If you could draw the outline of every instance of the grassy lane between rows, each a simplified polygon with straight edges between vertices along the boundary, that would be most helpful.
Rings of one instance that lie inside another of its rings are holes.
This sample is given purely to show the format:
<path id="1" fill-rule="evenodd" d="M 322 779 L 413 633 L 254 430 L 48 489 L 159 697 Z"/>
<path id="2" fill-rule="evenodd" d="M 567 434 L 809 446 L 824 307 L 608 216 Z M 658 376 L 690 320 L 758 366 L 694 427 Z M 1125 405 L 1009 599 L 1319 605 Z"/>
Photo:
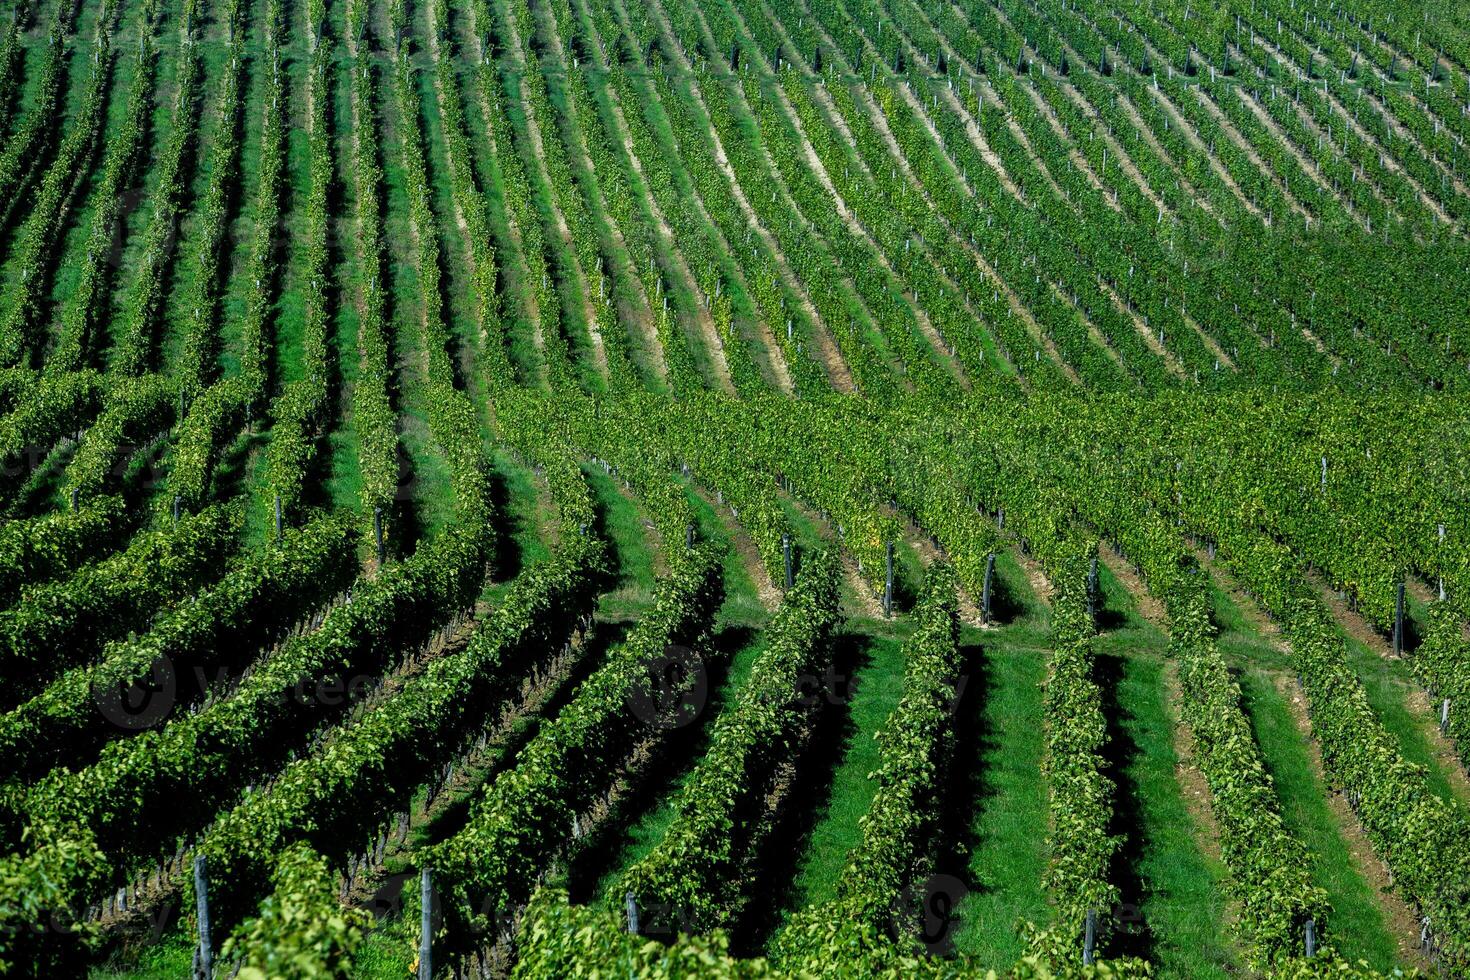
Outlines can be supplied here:
<path id="1" fill-rule="evenodd" d="M 694 762 L 702 755 L 713 719 L 743 685 L 756 658 L 766 647 L 760 628 L 768 618 L 755 585 L 733 547 L 728 548 L 724 562 L 726 598 L 720 612 L 712 650 L 706 652 L 710 668 L 709 698 L 703 711 L 694 720 L 678 752 L 651 782 L 623 810 L 629 817 L 611 829 L 604 846 L 589 852 L 567 872 L 567 883 L 580 902 L 601 900 L 620 907 L 621 898 L 608 893 L 625 869 L 637 862 L 657 844 L 674 815 L 674 804 Z M 729 543 L 729 531 L 716 512 L 703 498 L 691 492 L 690 498 L 702 537 Z"/>
<path id="2" fill-rule="evenodd" d="M 413 500 L 413 508 L 398 515 L 408 540 L 420 533 L 431 535 L 447 527 L 454 513 L 449 467 L 429 432 L 426 396 L 426 353 L 419 342 L 428 297 L 423 295 L 418 267 L 417 234 L 435 235 L 435 228 L 413 228 L 405 167 L 405 122 L 399 116 L 394 95 L 394 65 L 383 61 L 377 65 L 376 106 L 359 108 L 364 113 L 375 114 L 381 135 L 385 191 L 383 216 L 389 266 L 389 305 L 392 332 L 391 351 L 396 358 L 397 408 L 400 444 L 412 472 L 411 484 L 399 490 Z M 417 519 L 418 528 L 411 528 L 412 519 Z M 398 547 L 410 547 L 405 539 Z"/>
<path id="3" fill-rule="evenodd" d="M 1214 589 L 1214 614 L 1220 629 L 1219 646 L 1233 667 L 1242 689 L 1243 703 L 1266 767 L 1274 784 L 1287 830 L 1305 844 L 1311 856 L 1313 882 L 1326 891 L 1333 916 L 1328 926 L 1332 942 L 1347 959 L 1367 961 L 1375 970 L 1390 970 L 1398 963 L 1396 945 L 1372 886 L 1365 880 L 1328 798 L 1332 795 L 1312 761 L 1308 741 L 1302 736 L 1278 681 L 1294 692 L 1296 683 L 1288 654 L 1264 635 L 1233 597 L 1216 585 Z"/>
<path id="4" fill-rule="evenodd" d="M 78 185 L 70 219 L 61 233 L 51 287 L 52 334 L 54 339 L 56 316 L 66 299 L 75 292 L 98 203 L 95 192 L 102 179 L 108 141 L 115 137 L 128 113 L 129 93 L 133 90 L 138 62 L 132 55 L 137 50 L 144 27 L 140 13 L 125 7 L 113 40 L 114 62 L 111 89 L 113 94 L 108 100 L 98 132 L 94 167 Z M 155 87 L 164 62 L 176 57 L 177 45 L 172 43 L 178 32 L 169 30 L 168 4 L 161 4 L 164 12 L 159 19 L 161 28 L 154 36 L 157 52 L 154 57 Z M 147 163 L 147 155 L 139 154 L 140 163 Z"/>
<path id="5" fill-rule="evenodd" d="M 1042 769 L 1044 760 L 1042 684 L 1045 678 L 1051 611 L 1032 588 L 1025 571 L 1008 551 L 998 554 L 992 614 L 997 625 L 961 636 L 966 645 L 978 641 L 980 653 L 968 657 L 955 727 L 956 745 L 944 847 L 936 860 L 936 872 L 959 876 L 969 891 L 956 905 L 952 937 L 957 951 L 989 964 L 1012 963 L 1023 953 L 1022 921 L 1046 924 L 1051 916 L 1041 882 L 1048 858 L 1046 843 L 1047 798 Z"/>
<path id="6" fill-rule="evenodd" d="M 362 512 L 362 473 L 359 460 L 360 440 L 352 418 L 353 393 L 362 367 L 358 344 L 361 312 L 360 284 L 371 274 L 364 264 L 358 234 L 358 206 L 356 182 L 353 178 L 355 155 L 354 149 L 351 62 L 344 58 L 327 73 L 332 88 L 328 102 L 334 160 L 334 197 L 337 207 L 330 226 L 331 266 L 337 300 L 329 330 L 329 361 L 335 372 L 328 387 L 333 399 L 329 414 L 332 421 L 325 448 L 323 504 L 357 513 Z M 329 9 L 329 35 L 336 42 L 344 30 L 342 4 L 333 4 Z"/>
<path id="7" fill-rule="evenodd" d="M 849 853 L 859 840 L 859 821 L 867 814 L 878 785 L 868 778 L 881 761 L 876 735 L 902 697 L 904 670 L 900 637 L 863 635 L 855 638 L 859 649 L 851 675 L 837 678 L 828 696 L 834 701 L 827 709 L 841 716 L 835 727 L 842 742 L 832 754 L 836 764 L 825 786 L 815 790 L 815 806 L 803 814 L 804 832 L 789 881 L 783 882 L 786 901 L 782 919 L 803 908 L 835 899 L 837 885 Z"/>

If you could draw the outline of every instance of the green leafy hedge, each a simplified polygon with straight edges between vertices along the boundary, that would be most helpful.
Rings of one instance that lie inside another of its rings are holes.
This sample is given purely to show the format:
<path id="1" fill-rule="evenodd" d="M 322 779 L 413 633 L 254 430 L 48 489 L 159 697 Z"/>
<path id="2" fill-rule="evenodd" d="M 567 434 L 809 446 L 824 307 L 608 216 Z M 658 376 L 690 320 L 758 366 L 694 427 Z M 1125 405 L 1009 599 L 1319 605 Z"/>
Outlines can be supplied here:
<path id="1" fill-rule="evenodd" d="M 105 641 L 128 630 L 146 626 L 163 605 L 176 601 L 219 574 L 237 542 L 242 517 L 237 506 L 219 506 L 181 520 L 177 526 L 140 533 L 126 551 L 81 570 L 66 579 L 26 588 L 18 605 L 0 612 L 0 700 L 14 701 L 38 690 L 61 669 L 86 661 L 97 652 Z"/>
<path id="2" fill-rule="evenodd" d="M 98 663 L 68 671 L 39 694 L 0 719 L 0 755 L 11 753 L 19 760 L 15 771 L 36 774 L 63 762 L 75 770 L 89 760 L 102 743 L 121 734 L 117 721 L 99 711 L 99 699 L 137 687 L 148 690 L 156 672 L 172 686 L 171 707 L 178 711 L 202 696 L 193 679 L 242 666 L 241 661 L 278 639 L 314 607 L 350 583 L 354 570 L 348 524 L 343 518 L 324 518 L 300 530 L 288 529 L 281 539 L 259 553 L 250 555 L 222 579 L 164 614 L 145 634 L 108 644 Z"/>
<path id="3" fill-rule="evenodd" d="M 686 781 L 675 805 L 677 812 L 656 848 L 627 871 L 616 893 L 631 892 L 640 909 L 653 910 L 655 919 L 677 923 L 680 928 L 699 933 L 728 922 L 744 901 L 741 865 L 757 842 L 764 819 L 764 792 L 780 763 L 792 756 L 810 719 L 812 691 L 803 689 L 802 679 L 817 676 L 830 655 L 829 640 L 838 620 L 837 559 L 830 551 L 809 556 L 794 588 L 787 593 L 766 635 L 768 641 L 736 699 L 715 722 L 707 751 Z"/>
<path id="4" fill-rule="evenodd" d="M 254 899 L 253 885 L 261 880 L 272 857 L 295 839 L 306 839 L 326 854 L 339 857 L 410 803 L 419 784 L 453 757 L 469 735 L 494 716 L 495 708 L 510 701 L 524 678 L 566 645 L 576 626 L 590 618 L 602 580 L 594 567 L 603 554 L 600 543 L 581 537 L 568 542 L 555 556 L 532 567 L 515 581 L 503 601 L 463 651 L 436 659 L 422 673 L 407 679 L 391 697 L 378 702 L 355 723 L 334 732 L 311 756 L 290 763 L 266 793 L 248 797 L 211 828 L 202 849 L 226 886 L 217 895 L 220 921 L 226 922 Z"/>
<path id="5" fill-rule="evenodd" d="M 528 898 L 538 874 L 572 837 L 572 820 L 612 786 L 630 750 L 642 739 L 657 733 L 654 722 L 631 709 L 638 685 L 674 644 L 688 645 L 698 653 L 705 646 L 723 595 L 719 549 L 707 544 L 675 556 L 669 576 L 661 582 L 653 606 L 627 638 L 577 691 L 572 700 L 518 755 L 515 767 L 500 775 L 472 806 L 467 824 L 457 835 L 427 851 L 423 863 L 433 871 L 448 917 L 460 932 L 464 927 L 484 929 L 500 921 Z"/>
<path id="6" fill-rule="evenodd" d="M 353 953 L 372 921 L 364 910 L 343 907 L 338 900 L 335 877 L 325 859 L 305 845 L 296 845 L 280 853 L 272 876 L 273 890 L 263 901 L 258 915 L 242 924 L 220 949 L 221 962 L 239 961 L 238 980 L 341 980 L 351 975 Z"/>
<path id="7" fill-rule="evenodd" d="M 92 501 L 75 511 L 54 511 L 32 518 L 13 521 L 0 526 L 0 604 L 12 601 L 24 586 L 55 579 L 118 544 L 130 529 L 124 502 L 120 497 L 110 496 Z"/>
<path id="8" fill-rule="evenodd" d="M 731 955 L 727 935 L 721 930 L 699 935 L 681 935 L 668 944 L 628 934 L 618 914 L 598 908 L 570 905 L 565 891 L 549 887 L 538 890 L 528 906 L 518 934 L 515 980 L 560 980 L 571 977 L 631 977 L 673 980 L 696 977 L 720 980 L 848 980 L 859 977 L 881 980 L 1044 980 L 1125 980 L 1153 975 L 1147 964 L 1136 960 L 1100 961 L 1084 968 L 1076 959 L 1067 959 L 1049 934 L 1033 934 L 1026 955 L 1003 973 L 962 959 L 954 960 L 916 955 L 902 949 L 876 928 L 838 916 L 800 920 L 805 934 L 798 945 L 814 951 L 809 957 L 777 964 L 762 958 L 742 959 Z M 1350 972 L 1323 972 L 1296 976 L 1360 976 Z"/>

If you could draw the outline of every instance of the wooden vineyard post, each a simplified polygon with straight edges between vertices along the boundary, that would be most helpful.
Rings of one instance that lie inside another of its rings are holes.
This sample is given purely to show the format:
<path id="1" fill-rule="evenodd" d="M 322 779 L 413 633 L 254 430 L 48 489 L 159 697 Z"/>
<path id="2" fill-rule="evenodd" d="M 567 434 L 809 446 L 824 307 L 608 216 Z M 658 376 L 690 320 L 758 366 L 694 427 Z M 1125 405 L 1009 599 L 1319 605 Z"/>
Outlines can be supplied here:
<path id="1" fill-rule="evenodd" d="M 277 539 L 281 538 L 283 521 L 282 516 L 282 503 L 280 495 L 276 494 L 274 498 L 274 519 L 275 535 Z"/>
<path id="2" fill-rule="evenodd" d="M 1443 734 L 1448 732 L 1450 709 L 1450 699 L 1447 697 L 1443 699 L 1440 714 L 1440 729 Z"/>
<path id="3" fill-rule="evenodd" d="M 695 545 L 695 527 L 693 523 L 689 523 L 686 528 L 686 548 L 692 550 Z"/>
<path id="4" fill-rule="evenodd" d="M 421 872 L 421 931 L 418 973 L 418 980 L 432 980 L 432 885 L 428 868 L 423 868 Z"/>
<path id="5" fill-rule="evenodd" d="M 1445 602 L 1445 574 L 1443 570 L 1439 574 L 1439 601 Z M 1439 525 L 1439 551 L 1444 552 L 1445 548 L 1445 525 Z M 1441 564 L 1441 569 L 1443 569 L 1445 564 Z M 71 510 L 75 510 L 74 506 Z"/>
<path id="6" fill-rule="evenodd" d="M 1083 956 L 1083 966 L 1093 965 L 1095 958 L 1096 932 L 1097 926 L 1097 913 L 1095 909 L 1089 909 L 1086 915 L 1085 926 Z"/>
<path id="7" fill-rule="evenodd" d="M 381 506 L 376 506 L 374 513 L 374 529 L 376 548 L 377 561 L 381 565 L 384 559 L 384 548 L 382 514 L 382 510 Z"/>
<path id="8" fill-rule="evenodd" d="M 180 517 L 181 501 L 181 496 L 175 493 L 172 503 L 172 520 L 176 525 Z"/>
<path id="9" fill-rule="evenodd" d="M 988 624 L 991 620 L 991 614 L 993 583 L 996 556 L 994 551 L 987 555 L 983 584 L 981 613 L 982 622 Z"/>
<path id="10" fill-rule="evenodd" d="M 72 512 L 75 513 L 79 507 L 79 490 L 75 487 L 71 489 L 70 502 Z"/>
<path id="11" fill-rule="evenodd" d="M 1315 920 L 1309 919 L 1306 924 L 1305 929 L 1305 954 L 1307 958 L 1311 958 L 1315 956 L 1317 949 L 1317 940 Z"/>
<path id="12" fill-rule="evenodd" d="M 197 959 L 200 977 L 207 980 L 212 976 L 212 958 L 211 935 L 207 887 L 206 860 L 203 854 L 195 856 L 193 864 L 199 939 L 197 953 Z"/>
<path id="13" fill-rule="evenodd" d="M 886 546 L 885 565 L 885 585 L 883 595 L 883 612 L 885 617 L 891 617 L 893 606 L 894 582 L 894 545 L 890 543 Z"/>
<path id="14" fill-rule="evenodd" d="M 1087 605 L 1089 619 L 1096 619 L 1097 613 L 1097 602 L 1099 591 L 1099 582 L 1098 559 L 1096 555 L 1091 558 L 1087 582 Z"/>
<path id="15" fill-rule="evenodd" d="M 627 932 L 632 935 L 638 934 L 640 926 L 638 908 L 633 892 L 629 890 L 625 896 L 625 908 Z"/>
<path id="16" fill-rule="evenodd" d="M 1400 656 L 1403 652 L 1404 643 L 1405 584 L 1401 581 L 1396 587 L 1395 616 L 1393 634 L 1393 653 Z"/>
<path id="17" fill-rule="evenodd" d="M 789 591 L 794 587 L 794 572 L 791 535 L 783 532 L 782 543 L 785 588 Z"/>

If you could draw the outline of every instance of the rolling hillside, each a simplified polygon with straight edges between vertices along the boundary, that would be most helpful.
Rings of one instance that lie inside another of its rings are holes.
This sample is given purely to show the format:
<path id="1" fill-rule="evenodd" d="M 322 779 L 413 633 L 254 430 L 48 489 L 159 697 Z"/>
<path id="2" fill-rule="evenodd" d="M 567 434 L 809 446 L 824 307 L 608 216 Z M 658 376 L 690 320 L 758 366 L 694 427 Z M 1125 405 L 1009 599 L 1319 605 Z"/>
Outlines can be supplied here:
<path id="1" fill-rule="evenodd" d="M 0 0 L 0 954 L 0 975 L 103 978 L 1136 977 L 1470 976 L 1470 11 L 1414 0 Z"/>

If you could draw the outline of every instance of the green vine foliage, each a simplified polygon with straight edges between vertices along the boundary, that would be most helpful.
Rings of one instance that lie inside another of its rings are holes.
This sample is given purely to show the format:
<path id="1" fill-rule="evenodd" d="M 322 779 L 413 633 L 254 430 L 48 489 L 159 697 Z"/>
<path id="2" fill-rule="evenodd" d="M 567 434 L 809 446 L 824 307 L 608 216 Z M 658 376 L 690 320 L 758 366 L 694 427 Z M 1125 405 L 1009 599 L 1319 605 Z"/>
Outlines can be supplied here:
<path id="1" fill-rule="evenodd" d="M 315 631 L 292 638 L 261 667 L 242 679 L 230 695 L 197 712 L 104 747 L 97 761 L 75 773 L 58 769 L 27 789 L 17 812 L 26 828 L 47 825 L 66 829 L 58 837 L 36 838 L 39 851 L 81 846 L 102 848 L 111 861 L 103 867 L 76 868 L 76 874 L 46 884 L 69 905 L 86 901 L 92 889 L 121 878 L 127 871 L 126 857 L 156 856 L 182 833 L 202 826 L 215 815 L 220 794 L 239 792 L 253 779 L 283 764 L 288 754 L 323 718 L 353 703 L 333 679 L 377 676 L 397 657 L 447 621 L 452 610 L 465 608 L 480 591 L 486 573 L 486 528 L 462 527 L 424 542 L 408 560 L 384 566 L 377 577 L 354 588 L 352 602 L 335 607 Z"/>
<path id="2" fill-rule="evenodd" d="M 24 589 L 19 604 L 0 613 L 0 664 L 4 665 L 0 696 L 11 703 L 38 690 L 56 672 L 93 656 L 107 639 L 148 624 L 160 606 L 179 600 L 220 573 L 223 561 L 235 550 L 242 521 L 239 507 L 223 504 L 181 520 L 177 526 L 146 532 L 135 538 L 126 551 L 82 569 L 68 578 Z"/>
<path id="3" fill-rule="evenodd" d="M 64 762 L 75 770 L 92 758 L 103 743 L 119 734 L 116 721 L 100 711 L 99 700 L 161 682 L 173 700 L 172 709 L 181 709 L 206 693 L 190 687 L 201 672 L 233 671 L 282 636 L 321 602 L 351 584 L 353 538 L 345 517 L 322 518 L 302 529 L 287 529 L 282 538 L 260 553 L 245 556 L 228 574 L 161 616 L 146 633 L 107 644 L 97 663 L 68 671 L 34 697 L 0 719 L 0 752 L 13 751 L 19 760 L 15 772 L 35 775 Z"/>
<path id="4" fill-rule="evenodd" d="M 394 813 L 409 805 L 418 782 L 400 775 L 432 772 L 451 759 L 482 718 L 476 706 L 509 703 L 524 679 L 567 643 L 575 628 L 589 620 L 601 580 L 593 567 L 602 554 L 600 544 L 586 537 L 573 540 L 556 556 L 533 567 L 515 582 L 502 604 L 459 653 L 435 660 L 422 674 L 406 680 L 393 697 L 376 704 L 359 721 L 334 732 L 317 753 L 289 764 L 267 794 L 251 797 L 223 816 L 209 833 L 202 849 L 226 886 L 217 897 L 221 921 L 227 922 L 250 904 L 273 856 L 301 836 L 325 853 L 339 857 L 347 845 L 370 835 Z M 546 779 L 560 778 L 566 774 L 547 769 Z"/>
<path id="5" fill-rule="evenodd" d="M 24 586 L 54 580 L 119 544 L 132 527 L 122 497 L 109 496 L 96 499 L 76 510 L 54 511 L 34 518 L 12 521 L 0 526 L 0 602 L 12 602 Z"/>
<path id="6" fill-rule="evenodd" d="M 454 932 L 463 937 L 465 928 L 486 930 L 527 900 L 539 871 L 572 837 L 572 820 L 610 787 L 631 749 L 643 740 L 667 734 L 658 728 L 659 719 L 634 710 L 639 688 L 676 643 L 698 652 L 707 648 L 713 620 L 724 595 L 718 549 L 707 544 L 678 555 L 651 608 L 626 640 L 578 689 L 569 705 L 526 746 L 513 769 L 501 775 L 473 805 L 466 828 L 426 854 L 426 863 L 434 872 Z"/>
<path id="7" fill-rule="evenodd" d="M 725 980 L 844 980 L 854 977 L 871 977 L 880 980 L 1076 980 L 1130 980 L 1154 975 L 1147 964 L 1137 960 L 1101 960 L 1086 968 L 1051 941 L 1050 933 L 1032 933 L 1027 954 L 1005 971 L 977 966 L 962 958 L 954 960 L 913 954 L 899 947 L 886 934 L 871 926 L 837 916 L 803 917 L 792 925 L 805 931 L 796 944 L 813 952 L 809 956 L 776 962 L 731 956 L 727 934 L 719 929 L 697 935 L 683 934 L 668 944 L 628 934 L 617 914 L 596 907 L 571 905 L 564 890 L 548 887 L 537 890 L 527 907 L 519 934 L 518 959 L 513 976 L 518 980 L 559 980 L 566 977 L 625 976 L 671 980 L 696 976 Z M 1358 973 L 1327 971 L 1295 975 L 1356 977 Z"/>
<path id="8" fill-rule="evenodd" d="M 305 203 L 306 307 L 299 367 L 300 377 L 286 385 L 271 405 L 271 439 L 267 452 L 267 503 L 274 508 L 277 500 L 284 515 L 296 515 L 305 486 L 308 468 L 320 447 L 321 427 L 328 402 L 328 330 L 332 312 L 328 303 L 329 219 L 328 205 L 333 176 L 328 106 L 328 89 L 332 50 L 330 42 L 316 41 L 310 76 L 309 116 L 309 187 Z"/>
<path id="9" fill-rule="evenodd" d="M 728 922 L 744 901 L 738 868 L 757 840 L 766 815 L 761 812 L 765 787 L 777 769 L 778 760 L 788 757 L 800 742 L 812 714 L 811 691 L 803 689 L 802 677 L 817 677 L 830 654 L 829 642 L 837 621 L 837 560 L 830 551 L 808 556 L 794 589 L 787 593 L 767 633 L 767 644 L 735 702 L 715 722 L 708 749 L 679 794 L 675 817 L 655 849 L 626 872 L 617 893 L 631 892 L 640 909 L 658 910 L 658 916 L 688 932 L 706 931 Z"/>
<path id="10" fill-rule="evenodd" d="M 1426 688 L 1435 704 L 1442 703 L 1441 699 L 1448 699 L 1452 705 L 1470 705 L 1470 642 L 1464 631 L 1465 617 L 1456 604 L 1445 602 L 1432 606 L 1430 626 L 1423 640 L 1410 657 L 1410 665 Z M 1453 739 L 1462 762 L 1470 766 L 1470 710 L 1450 711 L 1446 733 Z"/>
<path id="11" fill-rule="evenodd" d="M 0 923 L 7 929 L 0 945 L 0 973 L 36 976 L 77 975 L 85 971 L 90 942 L 94 939 L 96 930 L 76 921 L 71 911 L 75 897 L 69 882 L 96 883 L 104 875 L 105 857 L 92 839 L 71 825 L 40 822 L 30 826 L 26 840 L 32 844 L 46 841 L 46 845 L 13 852 L 0 859 Z"/>
<path id="12" fill-rule="evenodd" d="M 930 567 L 919 608 L 914 611 L 915 631 L 904 645 L 904 694 L 877 737 L 881 754 L 878 768 L 868 775 L 878 786 L 866 815 L 859 822 L 859 841 L 849 853 L 834 902 L 802 911 L 801 919 L 840 919 L 898 938 L 910 934 L 922 911 L 913 905 L 911 888 L 926 877 L 943 801 L 952 742 L 952 720 L 960 662 L 954 569 L 942 563 Z M 780 934 L 783 945 L 775 958 L 786 963 L 804 956 L 819 956 L 821 952 L 798 945 L 824 933 L 810 924 L 795 924 Z"/>
<path id="13" fill-rule="evenodd" d="M 242 924 L 219 951 L 222 962 L 240 961 L 237 977 L 247 980 L 339 980 L 351 975 L 354 951 L 372 921 L 364 910 L 344 908 L 339 901 L 335 878 L 326 859 L 303 844 L 281 851 L 272 876 L 272 889 L 260 903 L 259 914 Z"/>
<path id="14" fill-rule="evenodd" d="M 77 431 L 90 422 L 102 406 L 103 391 L 102 378 L 96 371 L 85 370 L 38 378 L 29 387 L 28 396 L 12 411 L 0 419 L 0 460 L 6 467 L 5 484 L 14 481 L 13 472 L 28 472 L 24 457 L 35 448 L 49 448 L 64 435 Z"/>
<path id="15" fill-rule="evenodd" d="M 135 378 L 109 375 L 107 400 L 84 434 L 64 473 L 63 491 L 83 499 L 98 493 L 114 492 L 121 485 L 127 461 L 169 429 L 175 419 L 178 406 L 177 388 L 165 377 L 155 373 Z"/>

